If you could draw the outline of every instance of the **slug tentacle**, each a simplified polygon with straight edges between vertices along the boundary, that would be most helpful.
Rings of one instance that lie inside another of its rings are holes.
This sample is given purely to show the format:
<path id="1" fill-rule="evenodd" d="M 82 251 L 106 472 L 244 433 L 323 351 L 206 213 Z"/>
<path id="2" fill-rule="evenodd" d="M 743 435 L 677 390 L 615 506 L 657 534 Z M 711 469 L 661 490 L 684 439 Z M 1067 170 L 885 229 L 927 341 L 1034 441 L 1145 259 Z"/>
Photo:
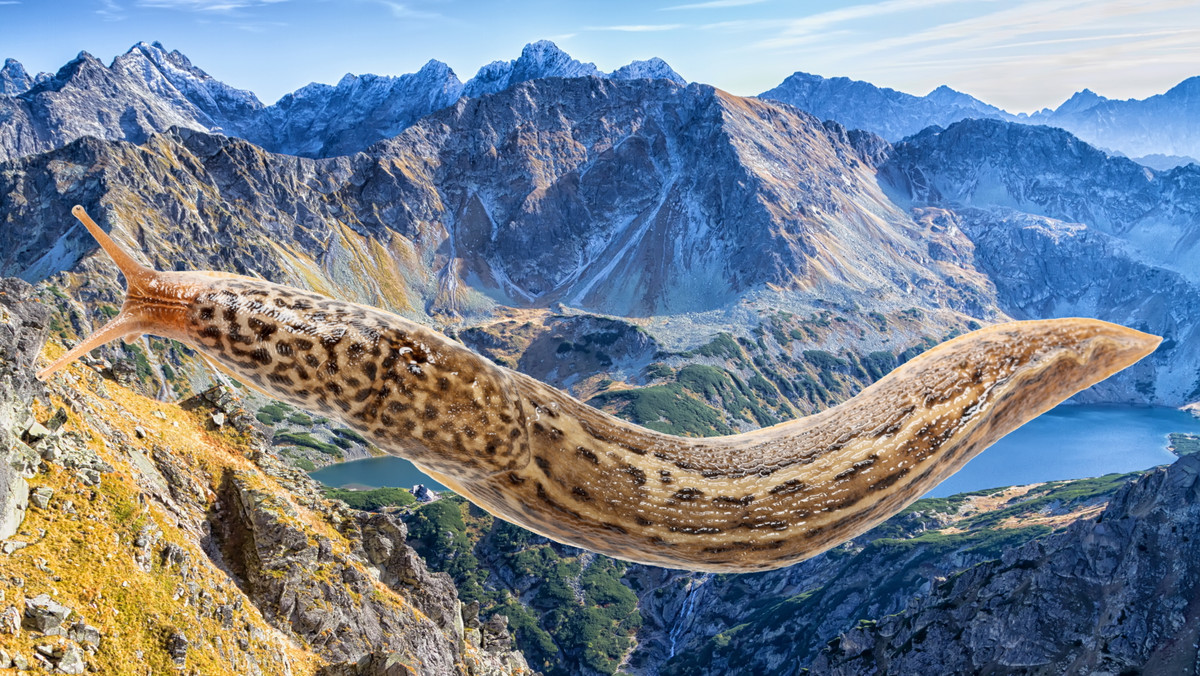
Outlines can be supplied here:
<path id="1" fill-rule="evenodd" d="M 129 295 L 120 316 L 38 375 L 44 377 L 85 351 L 115 337 L 151 333 L 187 343 L 236 379 L 291 404 L 342 420 L 384 450 L 405 457 L 491 513 L 559 541 L 623 559 L 663 566 L 725 572 L 766 570 L 792 564 L 860 534 L 911 503 L 1003 435 L 1080 390 L 1136 362 L 1154 350 L 1160 338 L 1101 321 L 1075 318 L 998 324 L 961 336 L 914 358 L 840 406 L 806 418 L 739 435 L 697 439 L 662 434 L 613 417 L 529 377 L 498 366 L 432 330 L 383 311 L 253 279 L 202 273 L 161 273 L 139 266 L 76 207 L 75 211 L 129 278 Z"/>

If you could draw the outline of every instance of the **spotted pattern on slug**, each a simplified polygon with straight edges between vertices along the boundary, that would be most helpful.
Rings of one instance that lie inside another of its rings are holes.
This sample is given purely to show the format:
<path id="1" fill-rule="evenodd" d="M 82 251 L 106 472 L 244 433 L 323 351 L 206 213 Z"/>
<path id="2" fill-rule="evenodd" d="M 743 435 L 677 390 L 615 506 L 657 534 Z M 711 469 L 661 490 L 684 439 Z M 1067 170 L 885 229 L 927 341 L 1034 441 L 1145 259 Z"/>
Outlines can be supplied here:
<path id="1" fill-rule="evenodd" d="M 420 458 L 432 469 L 483 475 L 524 466 L 529 454 L 522 410 L 504 395 L 502 381 L 482 373 L 463 379 L 475 366 L 465 363 L 461 348 L 446 351 L 443 339 L 433 340 L 430 332 L 415 325 L 409 331 L 395 325 L 394 316 L 284 287 L 265 288 L 248 280 L 230 280 L 197 297 L 189 313 L 189 329 L 196 343 L 244 381 L 300 407 L 347 421 L 382 447 L 412 445 L 417 456 L 421 446 L 453 449 L 452 459 L 434 456 Z"/>
<path id="2" fill-rule="evenodd" d="M 492 513 L 564 543 L 640 563 L 718 572 L 743 572 L 777 568 L 807 558 L 858 535 L 915 500 L 1000 437 L 1078 391 L 1138 361 L 1157 346 L 1158 338 L 1093 319 L 1062 319 L 999 324 L 958 337 L 916 357 L 842 405 L 816 415 L 757 431 L 727 437 L 690 439 L 661 434 L 609 416 L 549 386 L 496 365 L 432 330 L 379 310 L 257 280 L 200 272 L 159 272 L 141 266 L 77 206 L 72 210 L 123 272 L 130 289 L 121 314 L 37 374 L 43 379 L 88 350 L 114 339 L 148 333 L 182 341 L 243 382 L 306 409 L 340 419 L 386 451 L 406 458 Z"/>
<path id="3" fill-rule="evenodd" d="M 687 439 L 660 434 L 613 418 L 537 381 L 496 366 L 438 334 L 388 313 L 250 279 L 215 282 L 192 303 L 188 318 L 195 343 L 243 380 L 303 408 L 340 418 L 385 450 L 410 458 L 488 510 L 555 539 L 630 560 L 708 570 L 765 570 L 806 558 L 876 524 L 931 488 L 1008 430 L 1069 394 L 1120 351 L 1118 343 L 1095 342 L 1096 326 L 1051 322 L 992 327 L 937 349 L 938 358 L 920 357 L 837 409 L 766 430 L 717 439 Z M 1094 342 L 1084 356 L 1075 348 Z"/>

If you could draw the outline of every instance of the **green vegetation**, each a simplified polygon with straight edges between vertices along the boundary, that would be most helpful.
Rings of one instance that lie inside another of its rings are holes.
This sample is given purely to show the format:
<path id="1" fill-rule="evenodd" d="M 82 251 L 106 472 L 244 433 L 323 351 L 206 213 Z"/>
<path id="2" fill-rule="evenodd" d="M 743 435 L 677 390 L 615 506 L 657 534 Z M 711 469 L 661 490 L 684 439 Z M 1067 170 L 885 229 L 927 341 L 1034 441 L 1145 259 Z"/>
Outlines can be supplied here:
<path id="1" fill-rule="evenodd" d="M 140 344 L 136 343 L 131 343 L 123 346 L 124 351 L 129 355 L 134 364 L 136 375 L 139 381 L 146 382 L 153 381 L 154 373 L 147 354 Z"/>
<path id="2" fill-rule="evenodd" d="M 348 428 L 335 428 L 330 431 L 336 436 L 361 445 L 368 445 L 369 442 L 360 434 Z"/>
<path id="3" fill-rule="evenodd" d="M 356 510 L 375 511 L 391 506 L 404 506 L 416 503 L 416 499 L 407 489 L 396 487 L 385 487 L 369 490 L 354 490 L 326 487 L 323 490 L 325 498 L 340 500 Z"/>
<path id="4" fill-rule="evenodd" d="M 313 421 L 311 417 L 301 412 L 297 411 L 287 417 L 287 421 L 291 424 L 298 426 L 309 427 L 313 426 Z"/>
<path id="5" fill-rule="evenodd" d="M 1200 435 L 1181 433 L 1169 433 L 1170 450 L 1180 457 L 1200 453 Z"/>
<path id="6" fill-rule="evenodd" d="M 344 456 L 342 449 L 332 444 L 326 443 L 316 439 L 306 432 L 295 433 L 285 432 L 278 432 L 274 435 L 272 443 L 275 445 L 291 445 L 309 448 L 334 457 L 340 459 Z"/>
<path id="7" fill-rule="evenodd" d="M 272 402 L 260 408 L 255 417 L 262 423 L 266 425 L 277 425 L 283 421 L 289 415 L 291 411 L 290 407 L 276 402 Z"/>
<path id="8" fill-rule="evenodd" d="M 548 542 L 545 538 L 472 509 L 459 497 L 447 497 L 418 507 L 404 517 L 409 529 L 410 543 L 424 556 L 432 569 L 452 574 L 464 601 L 479 600 L 483 619 L 495 612 L 506 615 L 518 645 L 534 668 L 550 676 L 562 676 L 573 673 L 615 673 L 642 621 L 637 609 L 637 596 L 621 580 L 627 564 L 602 557 L 589 557 L 590 563 L 585 566 L 578 551 Z M 486 557 L 487 568 L 508 571 L 503 577 L 534 585 L 526 606 L 514 597 L 524 589 L 505 589 L 502 582 L 490 583 L 480 561 Z"/>

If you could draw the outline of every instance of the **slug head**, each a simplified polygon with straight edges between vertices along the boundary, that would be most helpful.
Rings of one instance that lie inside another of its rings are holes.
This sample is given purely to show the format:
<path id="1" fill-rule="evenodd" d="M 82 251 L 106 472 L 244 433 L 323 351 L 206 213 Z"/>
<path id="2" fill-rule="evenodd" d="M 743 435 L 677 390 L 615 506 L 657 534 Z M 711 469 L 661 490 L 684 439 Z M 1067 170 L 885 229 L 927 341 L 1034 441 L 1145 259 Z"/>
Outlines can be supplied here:
<path id="1" fill-rule="evenodd" d="M 160 272 L 141 264 L 97 225 L 79 204 L 72 208 L 72 213 L 87 229 L 124 275 L 127 283 L 127 297 L 118 315 L 50 365 L 36 374 L 39 379 L 44 381 L 52 374 L 86 353 L 113 340 L 123 339 L 127 344 L 147 333 L 170 338 L 182 337 L 187 307 L 197 294 L 204 280 L 203 273 Z"/>

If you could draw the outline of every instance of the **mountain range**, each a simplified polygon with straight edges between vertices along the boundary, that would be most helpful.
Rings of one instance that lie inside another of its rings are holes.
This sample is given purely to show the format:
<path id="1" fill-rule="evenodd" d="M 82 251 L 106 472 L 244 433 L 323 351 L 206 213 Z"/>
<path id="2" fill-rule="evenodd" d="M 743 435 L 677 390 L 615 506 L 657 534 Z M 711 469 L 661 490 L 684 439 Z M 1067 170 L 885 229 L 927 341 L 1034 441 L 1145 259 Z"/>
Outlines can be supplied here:
<path id="1" fill-rule="evenodd" d="M 759 96 L 795 105 L 825 119 L 834 119 L 849 127 L 871 131 L 891 141 L 898 141 L 932 126 L 944 127 L 964 119 L 988 119 L 1061 128 L 1090 144 L 1113 153 L 1129 156 L 1152 168 L 1165 169 L 1196 162 L 1200 151 L 1200 76 L 1187 79 L 1166 92 L 1140 100 L 1115 100 L 1106 98 L 1086 89 L 1075 94 L 1055 109 L 1045 108 L 1031 114 L 1013 114 L 943 85 L 922 97 L 843 77 L 827 78 L 798 71 Z"/>
<path id="2" fill-rule="evenodd" d="M 252 94 L 215 81 L 178 51 L 169 52 L 159 43 L 138 43 L 106 67 L 85 51 L 54 74 L 29 75 L 18 61 L 9 57 L 0 71 L 0 94 L 24 100 L 0 101 L 0 114 L 10 121 L 0 139 L 0 159 L 55 147 L 85 134 L 137 142 L 149 133 L 179 126 L 240 136 L 270 151 L 313 157 L 327 157 L 361 151 L 376 141 L 394 136 L 423 116 L 452 104 L 459 96 L 474 97 L 497 92 L 521 82 L 548 77 L 602 77 L 610 79 L 664 79 L 683 85 L 687 82 L 660 58 L 636 61 L 605 74 L 593 64 L 577 61 L 547 40 L 526 45 L 518 59 L 488 63 L 464 84 L 445 63 L 432 60 L 415 73 L 397 76 L 347 75 L 335 85 L 311 83 L 266 107 Z M 964 119 L 991 119 L 1063 128 L 1092 145 L 1134 158 L 1158 170 L 1194 162 L 1200 155 L 1199 77 L 1188 79 L 1166 92 L 1143 100 L 1113 100 L 1083 89 L 1054 109 L 1046 108 L 1031 114 L 1013 114 L 943 85 L 922 97 L 842 77 L 827 78 L 798 71 L 758 97 L 785 102 L 849 128 L 870 131 L 893 143 L 933 125 L 944 127 Z M 47 128 L 36 124 L 37 119 L 58 119 Z"/>

